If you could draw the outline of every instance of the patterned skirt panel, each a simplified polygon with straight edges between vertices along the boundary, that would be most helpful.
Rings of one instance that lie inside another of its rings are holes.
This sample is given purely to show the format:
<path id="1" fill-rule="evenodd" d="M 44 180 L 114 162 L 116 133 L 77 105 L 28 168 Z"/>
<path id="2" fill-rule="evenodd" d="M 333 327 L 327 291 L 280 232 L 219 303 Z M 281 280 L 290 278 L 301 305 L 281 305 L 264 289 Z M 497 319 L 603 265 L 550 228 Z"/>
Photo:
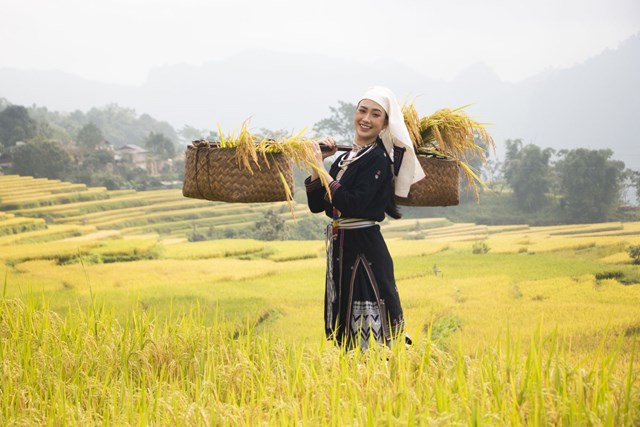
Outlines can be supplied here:
<path id="1" fill-rule="evenodd" d="M 325 330 L 328 338 L 335 340 L 337 344 L 352 348 L 358 346 L 367 349 L 370 339 L 387 345 L 404 330 L 403 316 L 393 271 L 393 262 L 380 232 L 378 225 L 360 229 L 348 230 L 339 230 L 336 240 L 328 239 L 325 305 Z"/>

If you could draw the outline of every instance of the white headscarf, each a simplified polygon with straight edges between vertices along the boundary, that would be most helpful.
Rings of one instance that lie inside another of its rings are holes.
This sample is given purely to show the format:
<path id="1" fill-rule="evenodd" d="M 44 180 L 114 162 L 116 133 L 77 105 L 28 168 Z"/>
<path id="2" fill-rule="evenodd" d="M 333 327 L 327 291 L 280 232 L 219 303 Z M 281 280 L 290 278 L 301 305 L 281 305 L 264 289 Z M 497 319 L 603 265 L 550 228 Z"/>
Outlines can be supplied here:
<path id="1" fill-rule="evenodd" d="M 375 86 L 369 88 L 359 100 L 368 99 L 375 102 L 381 106 L 387 113 L 389 122 L 387 127 L 379 134 L 386 149 L 393 161 L 393 145 L 405 148 L 405 151 L 398 175 L 395 181 L 395 195 L 402 197 L 407 197 L 411 185 L 425 177 L 424 172 L 418 160 L 407 128 L 404 121 L 404 117 L 400 107 L 393 93 L 389 89 L 379 86 Z"/>

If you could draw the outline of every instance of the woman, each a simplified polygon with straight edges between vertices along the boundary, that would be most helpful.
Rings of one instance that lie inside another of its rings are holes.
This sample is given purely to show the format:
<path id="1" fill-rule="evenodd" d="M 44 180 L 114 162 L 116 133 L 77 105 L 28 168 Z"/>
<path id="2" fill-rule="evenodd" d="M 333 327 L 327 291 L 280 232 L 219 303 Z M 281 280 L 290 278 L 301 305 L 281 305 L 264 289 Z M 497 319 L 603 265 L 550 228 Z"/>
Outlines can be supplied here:
<path id="1" fill-rule="evenodd" d="M 378 224 L 385 219 L 385 213 L 394 218 L 401 217 L 394 202 L 394 194 L 405 198 L 411 184 L 422 178 L 424 174 L 418 162 L 399 106 L 392 92 L 383 87 L 373 87 L 366 92 L 358 103 L 354 117 L 355 137 L 352 151 L 338 157 L 329 170 L 329 195 L 322 185 L 316 169 L 305 181 L 309 208 L 313 213 L 324 212 L 333 220 L 327 231 L 327 263 L 325 305 L 325 328 L 327 337 L 348 348 L 359 346 L 366 349 L 370 338 L 388 345 L 404 331 L 403 314 L 394 276 L 393 263 Z M 332 137 L 313 143 L 317 169 L 323 170 L 323 159 L 336 153 L 336 143 Z M 398 153 L 403 151 L 405 157 L 400 160 Z M 321 151 L 321 144 L 329 150 Z"/>

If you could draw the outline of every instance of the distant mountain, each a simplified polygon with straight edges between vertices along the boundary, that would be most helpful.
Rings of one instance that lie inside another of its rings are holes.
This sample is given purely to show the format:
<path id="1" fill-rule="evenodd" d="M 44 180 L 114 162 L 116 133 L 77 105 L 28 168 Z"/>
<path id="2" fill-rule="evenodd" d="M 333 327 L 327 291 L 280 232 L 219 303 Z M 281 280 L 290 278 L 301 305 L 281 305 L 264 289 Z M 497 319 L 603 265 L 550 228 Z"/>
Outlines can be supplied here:
<path id="1" fill-rule="evenodd" d="M 0 69 L 0 95 L 13 103 L 25 105 L 35 104 L 62 111 L 85 110 L 113 102 L 168 122 L 178 128 L 186 123 L 199 128 L 214 129 L 219 122 L 224 131 L 238 129 L 243 120 L 251 117 L 252 128 L 300 130 L 329 115 L 329 106 L 336 105 L 338 100 L 354 102 L 367 87 L 374 84 L 390 86 L 402 101 L 415 99 L 419 114 L 427 115 L 440 108 L 473 104 L 466 110 L 480 121 L 493 123 L 489 129 L 500 148 L 506 138 L 520 138 L 543 147 L 564 148 L 609 148 L 630 167 L 640 170 L 640 114 L 638 109 L 640 88 L 640 34 L 625 41 L 615 50 L 607 50 L 583 63 L 567 69 L 553 69 L 517 83 L 503 82 L 486 64 L 474 64 L 450 82 L 429 79 L 419 72 L 396 62 L 382 61 L 370 64 L 309 54 L 288 54 L 259 50 L 251 51 L 200 66 L 180 65 L 155 68 L 150 73 L 146 82 L 138 86 L 114 85 L 94 82 L 62 72 Z"/>
<path id="2" fill-rule="evenodd" d="M 531 139 L 539 145 L 567 148 L 572 147 L 600 148 L 609 147 L 613 149 L 617 157 L 638 168 L 640 164 L 640 62 L 640 34 L 621 44 L 617 50 L 607 50 L 581 64 L 566 70 L 549 72 L 523 82 L 522 89 L 528 98 L 528 119 L 524 125 Z"/>

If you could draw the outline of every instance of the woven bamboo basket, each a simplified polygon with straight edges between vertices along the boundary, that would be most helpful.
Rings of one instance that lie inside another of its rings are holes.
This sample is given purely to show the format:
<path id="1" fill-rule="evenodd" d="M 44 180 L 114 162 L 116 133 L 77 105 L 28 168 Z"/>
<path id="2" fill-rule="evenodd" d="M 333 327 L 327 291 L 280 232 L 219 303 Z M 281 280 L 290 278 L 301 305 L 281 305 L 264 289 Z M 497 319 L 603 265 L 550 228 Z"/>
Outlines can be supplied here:
<path id="1" fill-rule="evenodd" d="M 280 173 L 281 171 L 291 192 L 293 195 L 293 163 L 280 153 L 267 153 L 268 165 L 264 159 L 262 153 L 258 153 L 258 164 L 251 162 L 252 172 L 237 163 L 235 148 L 220 148 L 217 144 L 206 141 L 194 141 L 186 150 L 184 183 L 182 192 L 185 197 L 192 198 L 237 203 L 274 202 L 287 200 L 287 194 Z"/>
<path id="2" fill-rule="evenodd" d="M 396 197 L 396 201 L 398 205 L 431 207 L 438 206 L 453 206 L 459 204 L 459 166 L 456 160 L 451 158 L 443 158 L 432 156 L 418 155 L 419 161 L 424 171 L 425 175 L 423 179 L 412 185 L 406 198 Z"/>

